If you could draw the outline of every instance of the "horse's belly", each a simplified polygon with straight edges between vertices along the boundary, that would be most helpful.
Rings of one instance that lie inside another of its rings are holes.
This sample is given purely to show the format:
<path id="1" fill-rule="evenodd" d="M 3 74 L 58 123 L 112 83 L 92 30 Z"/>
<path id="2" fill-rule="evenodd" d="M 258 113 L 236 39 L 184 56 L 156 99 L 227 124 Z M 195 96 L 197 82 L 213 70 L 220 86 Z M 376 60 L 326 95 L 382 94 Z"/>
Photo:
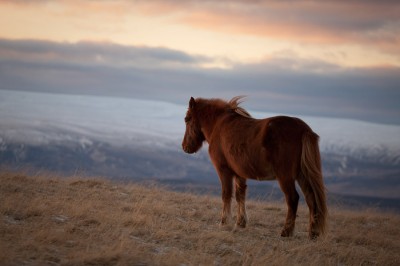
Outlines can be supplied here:
<path id="1" fill-rule="evenodd" d="M 261 181 L 273 180 L 277 179 L 275 177 L 275 175 L 271 174 L 272 175 L 258 176 L 254 179 Z"/>
<path id="2" fill-rule="evenodd" d="M 248 176 L 249 179 L 253 179 L 261 181 L 274 180 L 276 179 L 275 173 L 270 165 L 257 169 L 257 168 L 253 168 L 254 170 L 256 169 L 258 170 L 254 171 L 249 171 L 250 176 Z"/>

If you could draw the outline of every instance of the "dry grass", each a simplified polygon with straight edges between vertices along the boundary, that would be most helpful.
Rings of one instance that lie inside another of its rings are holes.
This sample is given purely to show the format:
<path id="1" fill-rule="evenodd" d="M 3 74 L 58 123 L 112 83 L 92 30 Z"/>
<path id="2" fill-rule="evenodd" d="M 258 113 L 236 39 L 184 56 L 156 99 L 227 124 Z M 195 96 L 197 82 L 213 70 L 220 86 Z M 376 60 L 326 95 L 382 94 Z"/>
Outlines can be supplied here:
<path id="1" fill-rule="evenodd" d="M 281 238 L 279 234 L 286 212 L 286 207 L 282 205 L 262 202 L 248 202 L 248 212 L 250 220 L 247 229 L 234 232 L 230 230 L 221 230 L 218 225 L 220 202 L 219 198 L 170 192 L 159 188 L 148 188 L 135 185 L 127 185 L 96 179 L 58 178 L 30 177 L 3 172 L 0 176 L 0 265 L 7 265 L 400 265 L 400 259 L 400 220 L 399 216 L 365 211 L 352 212 L 330 209 L 330 225 L 328 235 L 317 241 L 308 241 L 307 230 L 308 213 L 305 206 L 300 206 L 295 236 L 290 238 Z"/>

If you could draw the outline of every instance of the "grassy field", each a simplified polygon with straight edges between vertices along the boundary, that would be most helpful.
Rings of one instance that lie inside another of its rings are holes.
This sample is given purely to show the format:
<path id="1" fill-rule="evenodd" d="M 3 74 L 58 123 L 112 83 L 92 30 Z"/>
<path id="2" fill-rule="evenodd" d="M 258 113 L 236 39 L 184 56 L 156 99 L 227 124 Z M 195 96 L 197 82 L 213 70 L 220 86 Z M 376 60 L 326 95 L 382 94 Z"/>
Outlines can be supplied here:
<path id="1" fill-rule="evenodd" d="M 221 205 L 220 199 L 212 196 L 196 196 L 189 194 L 171 192 L 157 187 L 151 188 L 130 184 L 114 183 L 100 179 L 32 177 L 10 173 L 0 173 L 0 265 L 309 265 L 400 265 L 400 217 L 396 215 L 365 210 L 353 211 L 345 211 L 335 207 L 330 208 L 328 235 L 316 241 L 310 241 L 307 237 L 308 210 L 305 205 L 300 205 L 295 234 L 292 238 L 283 238 L 279 236 L 286 212 L 285 204 L 249 201 L 248 206 L 249 223 L 245 230 L 233 231 L 229 228 L 221 229 L 218 224 Z"/>

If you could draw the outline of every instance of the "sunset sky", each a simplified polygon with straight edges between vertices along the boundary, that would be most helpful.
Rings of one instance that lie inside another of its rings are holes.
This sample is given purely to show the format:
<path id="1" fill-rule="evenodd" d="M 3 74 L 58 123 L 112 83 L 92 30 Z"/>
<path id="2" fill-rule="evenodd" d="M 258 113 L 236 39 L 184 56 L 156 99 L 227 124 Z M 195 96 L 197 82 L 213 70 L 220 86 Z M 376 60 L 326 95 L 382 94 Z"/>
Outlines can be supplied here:
<path id="1" fill-rule="evenodd" d="M 356 118 L 375 122 L 400 124 L 400 2 L 387 0 L 312 1 L 232 0 L 213 1 L 187 0 L 145 1 L 77 0 L 43 1 L 4 0 L 0 4 L 0 89 L 35 90 L 62 93 L 76 93 L 108 95 L 162 100 L 184 104 L 190 96 L 216 97 L 229 98 L 238 94 L 248 94 L 247 107 L 254 109 L 274 112 Z"/>

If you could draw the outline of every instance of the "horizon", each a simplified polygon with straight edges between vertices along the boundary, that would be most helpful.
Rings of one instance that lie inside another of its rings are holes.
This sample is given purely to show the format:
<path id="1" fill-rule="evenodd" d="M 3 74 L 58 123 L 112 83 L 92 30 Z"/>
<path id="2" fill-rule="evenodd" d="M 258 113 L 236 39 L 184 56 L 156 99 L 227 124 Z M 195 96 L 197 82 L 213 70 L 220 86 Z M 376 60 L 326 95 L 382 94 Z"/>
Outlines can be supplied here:
<path id="1" fill-rule="evenodd" d="M 392 123 L 387 123 L 380 121 L 375 121 L 366 119 L 358 118 L 345 117 L 313 114 L 304 114 L 284 112 L 282 113 L 271 111 L 265 111 L 263 108 L 259 109 L 251 108 L 251 103 L 252 99 L 251 95 L 246 95 L 240 105 L 246 109 L 253 117 L 257 119 L 261 119 L 272 116 L 278 116 L 280 115 L 297 117 L 302 118 L 310 118 L 334 120 L 343 121 L 354 121 L 360 123 L 364 123 L 372 125 L 383 126 L 396 127 L 400 127 L 400 124 Z M 72 96 L 95 97 L 137 101 L 151 103 L 170 104 L 178 107 L 187 108 L 188 103 L 184 103 L 169 101 L 161 99 L 143 98 L 128 97 L 124 96 L 114 95 L 102 95 L 96 94 L 71 92 L 59 91 L 45 91 L 37 90 L 33 91 L 29 90 L 16 90 L 2 89 L 0 88 L 1 91 L 10 92 L 19 92 L 23 94 L 29 93 L 46 95 L 51 95 L 53 94 L 63 96 Z M 232 98 L 219 98 L 223 100 L 228 101 L 235 96 L 230 97 Z M 181 116 L 184 117 L 185 113 L 184 111 Z M 196 95 L 192 97 L 197 98 Z M 191 99 L 189 97 L 188 101 Z"/>

